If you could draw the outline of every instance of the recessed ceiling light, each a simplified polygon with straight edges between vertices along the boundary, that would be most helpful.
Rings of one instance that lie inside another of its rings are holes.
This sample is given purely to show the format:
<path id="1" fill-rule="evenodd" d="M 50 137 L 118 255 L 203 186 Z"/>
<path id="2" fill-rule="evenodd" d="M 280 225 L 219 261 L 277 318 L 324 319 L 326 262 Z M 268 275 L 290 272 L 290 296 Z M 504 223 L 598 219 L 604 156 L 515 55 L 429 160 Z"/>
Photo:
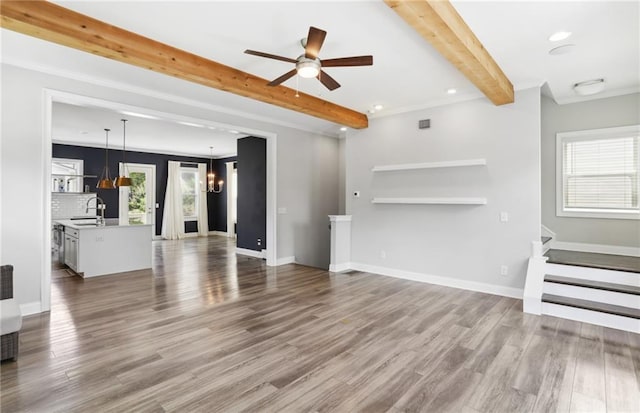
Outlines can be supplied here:
<path id="1" fill-rule="evenodd" d="M 217 130 L 217 127 L 211 126 L 206 126 L 210 129 L 213 130 Z"/>
<path id="2" fill-rule="evenodd" d="M 136 117 L 150 119 L 154 119 L 156 120 L 161 119 L 155 116 L 128 111 L 119 111 L 120 114 L 122 114 Z"/>
<path id="3" fill-rule="evenodd" d="M 229 130 L 230 133 L 235 134 L 239 134 L 239 131 L 235 130 Z"/>
<path id="4" fill-rule="evenodd" d="M 554 42 L 560 41 L 566 39 L 571 36 L 572 33 L 567 31 L 560 31 L 553 33 L 548 39 L 549 41 Z"/>
<path id="5" fill-rule="evenodd" d="M 380 104 L 376 104 L 374 107 L 374 109 L 378 111 L 383 109 L 383 105 Z"/>
<path id="6" fill-rule="evenodd" d="M 203 125 L 189 122 L 179 121 L 176 123 L 186 126 L 188 126 L 202 128 L 205 126 Z"/>
<path id="7" fill-rule="evenodd" d="M 366 111 L 370 114 L 372 114 L 376 113 L 376 110 L 374 108 L 371 108 Z"/>
<path id="8" fill-rule="evenodd" d="M 340 131 L 347 131 L 347 127 L 342 127 L 341 126 Z"/>
<path id="9" fill-rule="evenodd" d="M 603 91 L 605 87 L 605 81 L 602 77 L 598 79 L 594 79 L 581 82 L 574 84 L 573 88 L 576 93 L 584 96 L 591 95 L 599 93 Z"/>
<path id="10" fill-rule="evenodd" d="M 566 54 L 572 52 L 576 45 L 572 44 L 566 44 L 568 45 L 564 45 L 553 48 L 548 51 L 549 55 L 559 55 Z"/>
<path id="11" fill-rule="evenodd" d="M 458 91 L 454 88 L 450 88 L 446 90 L 447 94 L 456 94 L 457 92 Z"/>

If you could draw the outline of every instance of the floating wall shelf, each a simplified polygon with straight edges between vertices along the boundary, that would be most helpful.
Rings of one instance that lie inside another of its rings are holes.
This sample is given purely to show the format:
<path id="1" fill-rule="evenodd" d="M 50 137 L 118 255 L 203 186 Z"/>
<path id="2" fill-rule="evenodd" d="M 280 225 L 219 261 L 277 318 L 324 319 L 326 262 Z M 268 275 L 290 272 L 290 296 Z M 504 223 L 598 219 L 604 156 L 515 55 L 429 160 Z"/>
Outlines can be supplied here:
<path id="1" fill-rule="evenodd" d="M 395 171 L 408 170 L 428 169 L 437 168 L 461 167 L 472 166 L 483 166 L 487 164 L 486 159 L 482 158 L 481 159 L 459 160 L 450 161 L 432 162 L 422 163 L 400 164 L 392 165 L 374 166 L 372 169 L 373 172 Z"/>
<path id="2" fill-rule="evenodd" d="M 77 178 L 81 178 L 79 177 L 86 178 L 97 178 L 97 175 L 86 175 L 60 174 L 53 174 L 50 176 L 55 177 L 60 177 Z"/>
<path id="3" fill-rule="evenodd" d="M 453 197 L 431 198 L 416 198 L 418 197 L 408 198 L 373 198 L 370 203 L 377 204 L 429 204 L 452 205 L 483 205 L 487 204 L 487 199 L 480 197 Z"/>

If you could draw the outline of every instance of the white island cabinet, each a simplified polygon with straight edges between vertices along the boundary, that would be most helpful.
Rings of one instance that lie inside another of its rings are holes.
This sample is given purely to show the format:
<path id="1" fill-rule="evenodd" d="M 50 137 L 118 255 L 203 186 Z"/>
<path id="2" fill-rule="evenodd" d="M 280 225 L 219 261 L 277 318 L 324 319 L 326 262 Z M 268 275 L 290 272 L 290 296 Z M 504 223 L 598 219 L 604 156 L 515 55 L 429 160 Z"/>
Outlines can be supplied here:
<path id="1" fill-rule="evenodd" d="M 57 223 L 65 226 L 65 264 L 85 278 L 117 273 L 151 268 L 152 262 L 152 225 L 130 225 L 108 224 L 104 226 L 89 225 L 68 220 L 58 220 Z"/>

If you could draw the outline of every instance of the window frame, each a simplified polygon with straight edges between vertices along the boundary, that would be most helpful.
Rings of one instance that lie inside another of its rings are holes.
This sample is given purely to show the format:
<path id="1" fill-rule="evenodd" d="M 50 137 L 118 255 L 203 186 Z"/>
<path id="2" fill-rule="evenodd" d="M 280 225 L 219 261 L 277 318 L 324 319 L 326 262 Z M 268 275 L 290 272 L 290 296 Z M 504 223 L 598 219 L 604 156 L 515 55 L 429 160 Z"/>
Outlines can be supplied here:
<path id="1" fill-rule="evenodd" d="M 629 126 L 596 129 L 556 133 L 556 216 L 563 217 L 598 218 L 609 219 L 623 219 L 640 220 L 640 204 L 635 210 L 623 210 L 590 208 L 565 208 L 564 203 L 565 188 L 564 171 L 564 143 L 568 141 L 577 141 L 603 139 L 612 139 L 627 136 L 631 133 L 635 133 L 638 142 L 636 146 L 638 151 L 637 156 L 640 156 L 640 125 L 633 125 Z M 637 185 L 638 196 L 640 196 L 640 171 L 635 171 L 639 175 L 636 183 Z"/>
<path id="2" fill-rule="evenodd" d="M 200 191 L 198 190 L 199 180 L 198 169 L 193 167 L 189 167 L 181 166 L 180 171 L 181 177 L 183 172 L 193 173 L 195 176 L 195 184 L 194 188 L 195 196 L 195 216 L 186 216 L 185 214 L 183 217 L 184 222 L 198 222 L 198 214 L 200 198 Z M 182 191 L 182 186 L 180 187 L 182 196 L 185 194 Z M 184 213 L 184 204 L 182 204 L 183 212 Z"/>

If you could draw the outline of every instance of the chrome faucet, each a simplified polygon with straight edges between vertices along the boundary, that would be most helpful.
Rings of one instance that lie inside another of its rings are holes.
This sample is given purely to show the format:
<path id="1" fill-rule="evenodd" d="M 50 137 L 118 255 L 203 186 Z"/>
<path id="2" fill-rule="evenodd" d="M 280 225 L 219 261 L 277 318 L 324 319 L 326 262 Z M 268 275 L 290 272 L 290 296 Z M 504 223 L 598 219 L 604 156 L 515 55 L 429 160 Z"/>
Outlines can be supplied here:
<path id="1" fill-rule="evenodd" d="M 89 205 L 90 201 L 94 199 L 96 200 L 96 206 L 94 207 L 96 210 L 96 215 L 98 215 L 98 211 L 100 211 L 100 217 L 96 217 L 96 224 L 99 225 L 105 225 L 105 220 L 104 215 L 106 207 L 105 203 L 104 202 L 101 197 L 95 196 L 97 197 L 90 198 L 87 200 L 86 207 L 86 211 L 84 212 L 88 213 L 90 208 Z M 98 208 L 99 204 L 102 204 L 102 208 Z"/>

